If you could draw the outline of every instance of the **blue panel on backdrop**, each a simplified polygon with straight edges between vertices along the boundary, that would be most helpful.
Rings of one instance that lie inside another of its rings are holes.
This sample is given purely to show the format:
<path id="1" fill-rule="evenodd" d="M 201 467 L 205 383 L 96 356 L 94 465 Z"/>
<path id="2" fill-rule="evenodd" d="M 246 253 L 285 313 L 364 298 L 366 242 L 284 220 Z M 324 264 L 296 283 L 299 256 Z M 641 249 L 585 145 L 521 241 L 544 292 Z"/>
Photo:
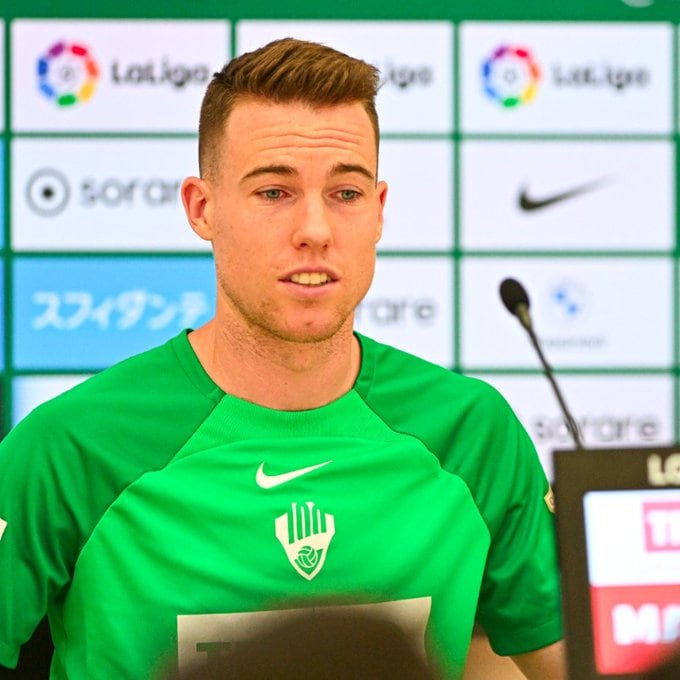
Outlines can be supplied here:
<path id="1" fill-rule="evenodd" d="M 111 258 L 99 257 L 18 258 L 14 267 L 13 333 L 14 365 L 20 369 L 99 369 L 163 342 L 187 327 L 198 327 L 212 316 L 215 296 L 214 267 L 211 258 L 171 257 Z"/>
<path id="2" fill-rule="evenodd" d="M 6 199 L 5 194 L 5 189 L 4 174 L 5 162 L 4 158 L 5 152 L 5 145 L 4 140 L 0 140 L 0 248 L 4 246 L 5 228 L 4 220 L 5 218 L 5 203 Z"/>

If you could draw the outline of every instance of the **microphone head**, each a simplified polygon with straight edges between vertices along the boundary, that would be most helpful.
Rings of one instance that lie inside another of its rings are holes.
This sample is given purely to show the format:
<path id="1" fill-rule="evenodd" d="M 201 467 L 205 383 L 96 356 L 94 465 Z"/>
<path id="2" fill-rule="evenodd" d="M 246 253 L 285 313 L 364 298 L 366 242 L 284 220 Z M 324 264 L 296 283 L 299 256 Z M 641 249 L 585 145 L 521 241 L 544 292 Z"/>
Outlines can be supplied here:
<path id="1" fill-rule="evenodd" d="M 503 303 L 510 313 L 514 315 L 518 315 L 518 310 L 523 306 L 526 310 L 530 306 L 528 294 L 523 286 L 517 280 L 510 278 L 505 278 L 500 285 L 500 295 Z"/>

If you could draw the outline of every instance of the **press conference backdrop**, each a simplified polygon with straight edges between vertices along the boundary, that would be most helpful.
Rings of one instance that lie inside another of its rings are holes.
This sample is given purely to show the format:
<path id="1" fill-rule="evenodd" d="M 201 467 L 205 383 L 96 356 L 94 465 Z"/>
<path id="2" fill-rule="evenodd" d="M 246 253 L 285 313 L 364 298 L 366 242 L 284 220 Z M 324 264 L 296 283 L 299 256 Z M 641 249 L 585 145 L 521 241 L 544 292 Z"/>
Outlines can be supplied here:
<path id="1" fill-rule="evenodd" d="M 679 403 L 677 170 L 680 4 L 670 0 L 582 0 L 566 5 L 517 0 L 432 1 L 392 6 L 372 0 L 339 6 L 291 0 L 281 9 L 261 0 L 136 2 L 5 0 L 0 35 L 0 126 L 0 214 L 4 222 L 0 267 L 4 312 L 1 348 L 4 432 L 36 405 L 114 362 L 208 320 L 214 303 L 215 287 L 209 248 L 187 226 L 177 191 L 183 177 L 197 172 L 196 133 L 199 102 L 210 75 L 232 56 L 288 35 L 324 42 L 379 66 L 383 81 L 378 100 L 382 130 L 380 175 L 390 186 L 375 282 L 356 314 L 358 330 L 452 369 L 483 378 L 501 389 L 531 433 L 550 475 L 549 451 L 570 444 L 559 411 L 524 332 L 499 302 L 498 285 L 507 275 L 520 279 L 529 290 L 536 329 L 589 446 L 645 445 L 676 441 Z"/>

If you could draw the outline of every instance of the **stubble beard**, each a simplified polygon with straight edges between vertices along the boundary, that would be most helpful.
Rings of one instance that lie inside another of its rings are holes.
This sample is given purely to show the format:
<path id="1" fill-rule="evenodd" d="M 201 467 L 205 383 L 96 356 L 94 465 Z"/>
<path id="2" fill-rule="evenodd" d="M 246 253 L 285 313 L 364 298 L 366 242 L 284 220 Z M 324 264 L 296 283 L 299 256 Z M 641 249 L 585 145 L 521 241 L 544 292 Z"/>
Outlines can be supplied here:
<path id="1" fill-rule="evenodd" d="M 220 276 L 217 281 L 227 309 L 227 315 L 232 321 L 230 330 L 241 337 L 245 342 L 247 339 L 264 344 L 271 342 L 304 345 L 323 344 L 339 336 L 344 329 L 349 329 L 350 335 L 353 327 L 355 306 L 345 309 L 337 309 L 333 315 L 320 326 L 314 322 L 308 323 L 300 322 L 296 324 L 287 323 L 285 310 L 278 307 L 273 303 L 263 303 L 255 308 L 232 291 L 224 280 Z M 316 303 L 311 301 L 308 306 L 312 308 Z"/>

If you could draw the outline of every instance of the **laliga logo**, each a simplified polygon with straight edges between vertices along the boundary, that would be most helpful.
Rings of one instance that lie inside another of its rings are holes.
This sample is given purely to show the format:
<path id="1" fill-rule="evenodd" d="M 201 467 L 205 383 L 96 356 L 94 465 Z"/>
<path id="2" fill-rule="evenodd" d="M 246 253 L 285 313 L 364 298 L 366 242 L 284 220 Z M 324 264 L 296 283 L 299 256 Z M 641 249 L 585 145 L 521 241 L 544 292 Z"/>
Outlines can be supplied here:
<path id="1" fill-rule="evenodd" d="M 61 41 L 54 44 L 38 59 L 37 66 L 38 87 L 41 93 L 60 107 L 66 107 L 90 100 L 93 95 L 99 75 L 99 67 L 89 53 L 88 48 L 80 44 Z"/>
<path id="2" fill-rule="evenodd" d="M 530 52 L 526 48 L 503 45 L 498 47 L 482 65 L 482 75 L 484 92 L 491 99 L 497 101 L 503 108 L 513 108 L 529 102 L 534 99 L 541 74 L 538 64 L 534 60 Z"/>

